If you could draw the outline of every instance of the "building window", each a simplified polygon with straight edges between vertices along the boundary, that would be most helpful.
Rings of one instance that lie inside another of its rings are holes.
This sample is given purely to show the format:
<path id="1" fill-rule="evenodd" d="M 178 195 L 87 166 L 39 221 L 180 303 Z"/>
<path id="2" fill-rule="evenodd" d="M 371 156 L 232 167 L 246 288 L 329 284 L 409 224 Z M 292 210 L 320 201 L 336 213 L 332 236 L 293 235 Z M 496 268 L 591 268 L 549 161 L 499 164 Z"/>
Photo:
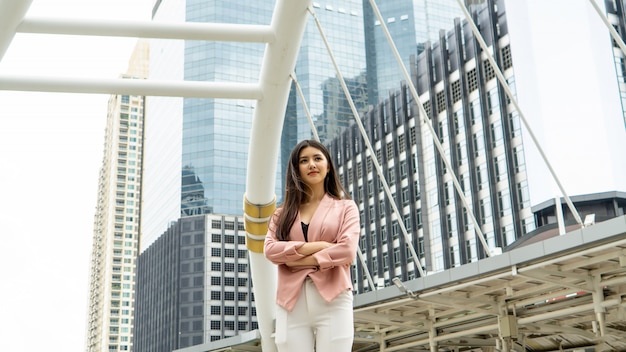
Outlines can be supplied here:
<path id="1" fill-rule="evenodd" d="M 424 102 L 423 105 L 424 110 L 427 118 L 431 119 L 431 103 L 429 99 L 428 101 Z"/>
<path id="2" fill-rule="evenodd" d="M 401 198 L 403 207 L 404 206 L 406 206 L 409 204 L 410 200 L 410 192 L 408 186 L 402 188 Z"/>
<path id="3" fill-rule="evenodd" d="M 483 63 L 484 72 L 485 77 L 485 81 L 488 81 L 496 77 L 495 72 L 493 68 L 488 60 L 485 60 Z"/>
<path id="4" fill-rule="evenodd" d="M 408 166 L 406 160 L 401 160 L 400 163 L 400 171 L 401 179 L 406 179 L 408 176 Z"/>
<path id="5" fill-rule="evenodd" d="M 457 81 L 452 82 L 451 86 L 451 90 L 453 103 L 458 101 L 461 100 L 462 95 L 461 93 L 461 89 L 460 80 L 455 80 Z"/>
<path id="6" fill-rule="evenodd" d="M 398 134 L 398 142 L 399 152 L 401 153 L 405 151 L 406 150 L 405 141 L 405 136 L 404 134 L 400 134 L 399 136 Z"/>
<path id="7" fill-rule="evenodd" d="M 501 49 L 502 64 L 503 70 L 505 70 L 511 67 L 512 67 L 512 58 L 510 46 L 509 44 Z"/>
<path id="8" fill-rule="evenodd" d="M 237 264 L 238 268 L 238 272 L 243 273 L 247 272 L 247 264 Z"/>
<path id="9" fill-rule="evenodd" d="M 224 292 L 224 300 L 227 301 L 234 301 L 234 292 Z"/>
<path id="10" fill-rule="evenodd" d="M 214 257 L 221 257 L 221 248 L 211 248 L 211 256 Z"/>
<path id="11" fill-rule="evenodd" d="M 446 106 L 445 95 L 444 91 L 441 91 L 437 93 L 436 94 L 437 108 L 437 112 L 440 113 L 446 110 Z"/>
<path id="12" fill-rule="evenodd" d="M 499 95 L 498 93 L 497 88 L 492 88 L 488 93 L 487 99 L 489 115 L 495 114 L 498 110 L 500 104 L 499 103 Z"/>
<path id="13" fill-rule="evenodd" d="M 475 101 L 470 102 L 470 111 L 471 125 L 475 125 L 477 122 L 481 120 L 481 109 L 479 99 L 473 100 Z"/>
<path id="14" fill-rule="evenodd" d="M 478 80 L 476 70 L 476 68 L 472 68 L 474 69 L 469 70 L 466 75 L 466 80 L 468 83 L 468 91 L 471 92 L 478 89 Z"/>

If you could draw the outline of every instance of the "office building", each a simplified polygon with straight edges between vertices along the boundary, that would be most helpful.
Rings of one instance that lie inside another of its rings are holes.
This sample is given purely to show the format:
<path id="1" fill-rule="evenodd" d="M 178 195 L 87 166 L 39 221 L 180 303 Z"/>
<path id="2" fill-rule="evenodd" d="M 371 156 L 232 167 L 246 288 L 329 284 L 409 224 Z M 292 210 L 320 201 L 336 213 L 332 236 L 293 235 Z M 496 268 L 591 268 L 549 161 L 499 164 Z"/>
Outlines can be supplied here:
<path id="1" fill-rule="evenodd" d="M 143 136 L 144 122 L 144 96 L 112 95 L 109 100 L 105 136 L 103 164 L 100 170 L 96 211 L 94 218 L 94 227 L 89 284 L 89 300 L 86 335 L 86 351 L 93 352 L 131 351 L 133 334 L 136 260 L 139 248 L 139 220 L 141 201 Z M 139 41 L 132 55 L 127 73 L 121 78 L 130 79 L 145 79 L 147 76 L 149 48 L 147 41 Z"/>
<path id="2" fill-rule="evenodd" d="M 455 18 L 464 16 L 456 0 L 377 0 L 376 4 L 393 40 L 404 65 L 408 68 L 410 64 L 409 59 L 412 55 L 418 55 L 425 49 L 427 41 L 434 42 L 439 41 L 439 31 L 451 28 Z M 369 104 L 374 105 L 387 98 L 390 90 L 396 90 L 404 79 L 399 65 L 391 49 L 380 22 L 368 0 L 363 0 L 363 6 L 366 50 L 367 54 L 367 75 Z M 466 5 L 485 2 L 483 0 L 465 1 Z"/>
<path id="3" fill-rule="evenodd" d="M 145 158 L 146 169 L 142 219 L 142 250 L 148 247 L 167 227 L 170 221 L 174 221 L 180 217 L 211 213 L 238 214 L 242 213 L 242 197 L 244 192 L 250 127 L 254 110 L 254 101 L 243 100 L 151 97 L 147 101 L 147 108 L 152 114 L 145 134 L 151 142 L 146 145 Z M 256 43 L 164 40 L 152 40 L 150 77 L 154 79 L 253 83 L 258 81 L 265 45 Z M 348 125 L 352 115 L 344 95 L 336 80 L 336 73 L 312 16 L 304 34 L 295 74 L 309 110 L 322 138 L 327 138 Z M 312 3 L 312 8 L 325 30 L 325 34 L 343 76 L 351 80 L 351 92 L 364 91 L 365 57 L 363 43 L 361 1 L 329 0 Z M 253 3 L 242 1 L 217 1 L 195 0 L 184 3 L 171 0 L 162 0 L 155 3 L 153 13 L 154 21 L 235 23 L 242 24 L 270 24 L 274 1 L 266 0 Z M 284 165 L 280 161 L 299 140 L 312 137 L 311 127 L 300 97 L 294 83 L 286 112 L 275 192 L 281 198 Z M 366 98 L 362 97 L 358 102 L 362 113 L 366 108 Z"/>
<path id="4" fill-rule="evenodd" d="M 565 50 L 569 43 L 558 32 L 544 41 L 545 27 L 526 35 L 528 19 L 540 22 L 535 16 L 550 17 L 562 4 L 514 3 L 511 10 L 507 1 L 488 1 L 483 5 L 474 6 L 473 17 L 514 95 L 520 95 L 518 112 L 497 81 L 495 73 L 465 20 L 456 20 L 454 27 L 420 54 L 412 65 L 413 80 L 428 118 L 452 168 L 448 170 L 432 141 L 432 134 L 420 117 L 406 86 L 391 95 L 365 116 L 364 122 L 373 143 L 375 156 L 366 151 L 356 127 L 352 127 L 331 143 L 346 183 L 361 209 L 363 228 L 361 244 L 375 282 L 388 283 L 395 275 L 405 280 L 419 275 L 398 225 L 399 217 L 392 213 L 379 178 L 371 164 L 371 158 L 376 157 L 382 167 L 424 271 L 439 271 L 484 258 L 485 250 L 476 238 L 471 219 L 463 208 L 449 175 L 454 172 L 492 253 L 508 248 L 518 239 L 532 233 L 537 225 L 545 225 L 545 219 L 533 219 L 532 204 L 566 200 L 550 185 L 556 182 L 547 171 L 546 161 L 536 153 L 537 144 L 543 148 L 566 190 L 572 195 L 598 194 L 623 190 L 624 158 L 618 156 L 626 147 L 620 103 L 606 28 L 580 4 L 572 7 L 572 16 L 557 32 L 576 31 L 577 49 Z M 364 271 L 357 262 L 355 280 L 357 291 L 369 290 Z M 570 62 L 587 69 L 573 77 Z M 520 113 L 525 114 L 529 126 L 523 125 Z M 530 135 L 528 127 L 534 129 L 537 143 Z M 577 100 L 582 91 L 585 97 L 584 104 Z M 548 54 L 552 60 L 536 60 Z M 607 38 L 605 43 L 591 38 Z M 515 18 L 514 25 L 509 25 L 509 18 Z"/>
<path id="5" fill-rule="evenodd" d="M 311 7 L 315 17 L 310 16 L 303 36 L 295 70 L 296 76 L 321 141 L 325 141 L 337 135 L 340 131 L 348 126 L 353 117 L 353 113 L 347 101 L 346 95 L 337 78 L 337 73 L 314 18 L 318 19 L 341 74 L 344 78 L 359 113 L 364 113 L 367 109 L 367 94 L 365 78 L 366 65 L 365 58 L 362 0 L 325 0 L 313 2 Z M 283 138 L 283 148 L 287 153 L 300 140 L 312 138 L 311 126 L 309 122 L 300 97 L 294 83 L 290 95 L 295 98 L 289 100 L 288 113 L 292 109 L 296 114 L 296 118 L 286 115 L 285 133 L 293 138 Z M 290 121 L 295 121 L 296 126 L 289 124 Z"/>
<path id="6" fill-rule="evenodd" d="M 249 275 L 243 218 L 225 215 L 206 214 L 181 218 L 173 224 L 140 255 L 137 265 L 137 281 L 135 339 L 134 352 L 170 352 L 174 350 L 234 336 L 258 328 L 253 300 L 252 285 Z"/>
<path id="7" fill-rule="evenodd" d="M 363 230 L 360 245 L 374 282 L 389 285 L 392 278 L 397 276 L 404 280 L 420 276 L 397 221 L 402 221 L 412 241 L 422 267 L 426 271 L 439 271 L 487 257 L 486 251 L 493 252 L 514 242 L 516 238 L 534 229 L 534 222 L 530 206 L 519 117 L 504 94 L 488 61 L 481 55 L 468 24 L 457 19 L 453 28 L 419 55 L 412 66 L 412 79 L 416 86 L 419 98 L 450 163 L 451 170 L 447 169 L 434 145 L 433 138 L 406 86 L 390 94 L 388 98 L 365 115 L 363 121 L 374 151 L 367 151 L 357 126 L 352 126 L 331 142 L 331 149 L 337 160 L 342 180 L 359 206 Z M 515 82 L 503 3 L 496 6 L 479 6 L 474 11 L 488 45 L 498 54 L 496 59 L 513 90 Z M 453 186 L 452 173 L 456 176 L 489 246 L 486 250 L 478 239 L 473 223 Z M 394 214 L 373 163 L 374 157 L 378 162 L 401 214 Z M 354 274 L 356 290 L 362 292 L 370 289 L 362 265 L 357 263 Z"/>
<path id="8" fill-rule="evenodd" d="M 147 141 L 145 162 L 146 166 L 144 208 L 142 215 L 143 230 L 142 249 L 146 248 L 168 227 L 169 223 L 183 217 L 209 213 L 238 214 L 242 213 L 242 197 L 244 192 L 249 134 L 249 130 L 253 115 L 254 101 L 221 99 L 150 97 L 147 101 L 147 109 L 152 112 L 146 131 Z M 258 81 L 261 63 L 265 45 L 260 43 L 167 40 L 152 40 L 153 49 L 150 61 L 151 68 L 150 79 L 250 83 Z M 263 1 L 251 3 L 242 1 L 217 1 L 195 0 L 183 2 L 170 0 L 155 1 L 153 12 L 154 21 L 231 23 L 248 24 L 270 24 L 274 1 Z"/>

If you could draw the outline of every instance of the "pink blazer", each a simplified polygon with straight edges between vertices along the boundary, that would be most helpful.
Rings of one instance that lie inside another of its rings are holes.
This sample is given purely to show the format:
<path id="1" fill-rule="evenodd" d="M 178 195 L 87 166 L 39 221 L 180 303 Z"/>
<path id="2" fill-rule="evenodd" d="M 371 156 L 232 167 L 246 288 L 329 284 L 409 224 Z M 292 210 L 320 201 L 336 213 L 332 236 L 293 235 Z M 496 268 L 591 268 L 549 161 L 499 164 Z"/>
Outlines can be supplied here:
<path id="1" fill-rule="evenodd" d="M 328 302 L 334 299 L 343 291 L 353 289 L 350 271 L 350 267 L 355 257 L 360 233 L 359 213 L 355 202 L 351 200 L 337 200 L 326 194 L 320 203 L 309 223 L 308 234 L 308 242 L 325 241 L 338 244 L 313 254 L 319 263 L 319 267 L 304 267 L 293 269 L 284 264 L 304 257 L 296 251 L 305 243 L 299 212 L 290 231 L 289 241 L 278 241 L 275 233 L 276 229 L 275 216 L 270 220 L 269 229 L 265 239 L 264 248 L 265 257 L 273 263 L 278 265 L 278 281 L 276 299 L 276 303 L 289 311 L 293 309 L 301 291 L 302 285 L 308 275 L 312 279 L 321 296 Z M 282 210 L 278 207 L 277 212 Z"/>

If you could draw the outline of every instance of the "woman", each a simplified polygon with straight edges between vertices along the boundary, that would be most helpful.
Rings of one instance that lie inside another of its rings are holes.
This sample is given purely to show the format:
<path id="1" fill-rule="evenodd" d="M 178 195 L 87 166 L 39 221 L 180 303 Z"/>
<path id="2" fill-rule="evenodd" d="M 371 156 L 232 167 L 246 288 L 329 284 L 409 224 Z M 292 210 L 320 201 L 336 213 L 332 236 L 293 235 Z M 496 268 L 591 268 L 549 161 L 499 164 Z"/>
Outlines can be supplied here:
<path id="1" fill-rule="evenodd" d="M 341 184 L 327 149 L 318 141 L 306 140 L 299 143 L 292 151 L 287 169 L 286 186 L 284 201 L 271 218 L 264 248 L 265 257 L 278 266 L 278 286 L 276 298 L 277 307 L 275 341 L 280 352 L 351 351 L 354 336 L 352 282 L 350 272 L 350 267 L 355 257 L 360 232 L 359 213 L 355 202 L 351 200 Z"/>

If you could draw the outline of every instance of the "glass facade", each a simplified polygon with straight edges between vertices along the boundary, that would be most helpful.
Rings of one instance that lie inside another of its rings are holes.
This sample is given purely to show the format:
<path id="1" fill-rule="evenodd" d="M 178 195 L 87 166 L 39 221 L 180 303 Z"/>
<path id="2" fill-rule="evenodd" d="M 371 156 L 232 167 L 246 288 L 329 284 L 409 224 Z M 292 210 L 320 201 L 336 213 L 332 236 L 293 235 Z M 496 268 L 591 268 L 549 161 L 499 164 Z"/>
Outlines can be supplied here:
<path id="1" fill-rule="evenodd" d="M 530 207 L 519 118 L 502 91 L 488 62 L 477 54 L 474 48 L 463 43 L 474 43 L 473 35 L 466 22 L 456 21 L 453 29 L 446 34 L 443 42 L 436 42 L 417 57 L 413 78 L 424 110 L 435 132 L 435 137 L 425 124 L 407 87 L 403 86 L 363 117 L 365 128 L 374 150 L 369 152 L 356 126 L 352 126 L 331 142 L 330 147 L 345 185 L 361 209 L 361 247 L 374 282 L 389 286 L 393 277 L 400 277 L 403 281 L 420 276 L 416 262 L 426 271 L 436 272 L 485 258 L 485 252 L 469 213 L 474 214 L 488 245 L 487 251 L 508 246 L 518 238 L 534 229 L 533 216 Z M 475 13 L 488 44 L 498 53 L 499 64 L 513 91 L 515 86 L 503 5 L 499 3 L 497 9 L 482 7 Z M 358 262 L 354 269 L 355 288 L 359 292 L 370 291 L 363 266 Z M 381 178 L 372 165 L 376 159 L 393 196 L 391 200 L 386 196 Z M 456 175 L 470 210 L 466 209 L 453 185 L 452 172 Z M 403 222 L 412 245 L 419 258 L 413 258 L 398 221 Z M 434 138 L 438 139 L 443 148 L 443 157 L 435 147 Z M 400 214 L 394 214 L 390 202 L 395 202 Z M 497 27 L 501 29 L 497 35 L 490 31 Z M 443 161 L 444 157 L 448 162 L 450 170 Z"/>
<path id="2" fill-rule="evenodd" d="M 297 82 L 292 85 L 286 113 L 281 144 L 281 160 L 286 161 L 292 148 L 301 140 L 313 138 L 311 126 L 301 98 L 297 91 L 297 83 L 300 87 L 317 133 L 322 143 L 336 136 L 354 120 L 354 115 L 337 77 L 337 73 L 315 22 L 315 18 L 310 15 L 304 32 L 295 70 Z M 327 0 L 312 2 L 312 10 L 319 21 L 339 69 L 347 84 L 349 92 L 359 114 L 364 113 L 367 109 L 367 93 L 365 77 L 365 55 L 362 4 L 360 0 Z M 287 166 L 284 162 L 280 168 L 281 176 Z"/>
<path id="3" fill-rule="evenodd" d="M 245 183 L 248 146 L 254 106 L 254 101 L 236 101 L 225 99 L 205 99 L 185 98 L 183 106 L 181 216 L 185 216 L 210 213 L 238 214 L 242 212 L 242 196 L 245 190 Z M 257 43 L 213 42 L 205 41 L 185 41 L 184 79 L 190 81 L 229 82 L 251 83 L 258 81 L 265 44 Z M 186 21 L 195 22 L 253 24 L 270 24 L 274 1 L 217 1 L 193 0 L 186 3 Z"/>
<path id="4" fill-rule="evenodd" d="M 353 119 L 353 114 L 346 102 L 346 97 L 337 79 L 337 74 L 322 38 L 312 16 L 310 16 L 306 27 L 296 65 L 296 74 L 312 117 L 316 123 L 316 128 L 322 142 L 333 137 Z M 366 86 L 362 76 L 365 72 L 365 55 L 363 31 L 363 22 L 361 1 L 353 0 L 326 0 L 313 2 L 312 8 L 319 21 L 341 74 L 348 82 L 352 82 L 352 93 L 357 93 L 356 85 Z M 298 140 L 311 138 L 311 128 L 309 124 L 300 99 L 297 99 L 298 127 Z M 366 107 L 362 90 L 359 95 L 351 95 L 362 111 Z"/>
<path id="5" fill-rule="evenodd" d="M 440 30 L 446 31 L 453 26 L 454 17 L 464 17 L 456 0 L 377 0 L 376 4 L 407 70 L 410 66 L 410 56 L 419 54 L 424 50 L 425 42 L 429 41 L 434 43 L 440 39 Z M 396 90 L 405 79 L 386 38 L 380 22 L 376 16 L 368 0 L 363 1 L 365 28 L 367 48 L 367 63 L 369 90 L 369 103 L 374 105 L 387 98 L 390 91 Z"/>
<path id="6" fill-rule="evenodd" d="M 141 251 L 143 251 L 163 233 L 173 221 L 177 221 L 181 212 L 182 136 L 183 106 L 183 98 L 175 97 L 159 97 L 151 96 L 146 98 L 146 113 L 148 117 L 146 123 L 145 135 L 148 142 L 144 144 L 144 176 L 142 200 L 141 225 Z M 184 71 L 184 41 L 178 40 L 172 40 L 152 39 L 150 43 L 150 79 L 179 81 L 183 79 Z M 178 1 L 158 1 L 154 10 L 154 20 L 175 22 L 185 21 L 185 9 Z"/>

